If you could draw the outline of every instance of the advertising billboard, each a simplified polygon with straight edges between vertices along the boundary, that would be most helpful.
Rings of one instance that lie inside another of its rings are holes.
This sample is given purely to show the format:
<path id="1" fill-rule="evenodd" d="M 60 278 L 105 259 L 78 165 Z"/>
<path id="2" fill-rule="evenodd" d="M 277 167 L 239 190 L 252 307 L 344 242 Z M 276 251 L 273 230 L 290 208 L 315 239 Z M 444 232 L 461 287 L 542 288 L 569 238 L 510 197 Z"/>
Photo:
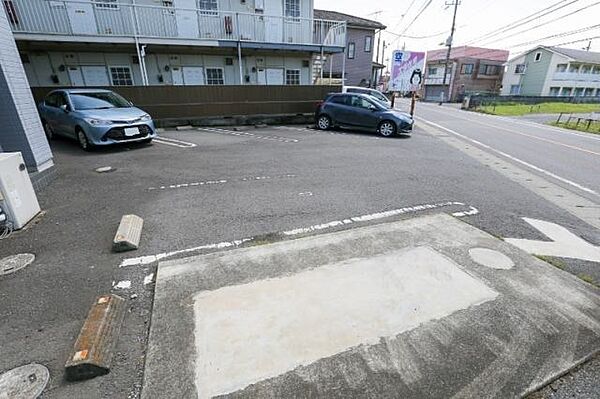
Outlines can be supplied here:
<path id="1" fill-rule="evenodd" d="M 424 77 L 425 57 L 425 52 L 418 52 L 399 50 L 393 51 L 392 64 L 392 68 L 390 87 L 391 91 L 404 92 L 417 91 L 421 86 L 422 81 Z"/>

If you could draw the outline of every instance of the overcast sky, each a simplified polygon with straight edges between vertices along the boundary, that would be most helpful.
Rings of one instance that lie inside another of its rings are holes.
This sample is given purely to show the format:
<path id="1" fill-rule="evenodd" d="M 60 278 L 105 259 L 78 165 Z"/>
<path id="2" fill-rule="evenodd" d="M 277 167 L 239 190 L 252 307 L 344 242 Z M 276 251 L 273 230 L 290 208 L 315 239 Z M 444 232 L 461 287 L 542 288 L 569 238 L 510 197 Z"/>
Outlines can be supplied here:
<path id="1" fill-rule="evenodd" d="M 555 45 L 582 39 L 599 36 L 592 40 L 591 51 L 600 51 L 600 1 L 593 0 L 462 0 L 458 8 L 457 25 L 454 42 L 455 46 L 468 44 L 479 47 L 507 49 L 511 52 L 511 57 L 538 44 Z M 386 53 L 386 60 L 393 50 L 401 49 L 404 44 L 407 50 L 419 51 L 440 48 L 440 44 L 448 37 L 452 21 L 453 6 L 445 6 L 452 0 L 315 0 L 315 8 L 332 10 L 380 21 L 386 26 L 389 33 L 382 34 L 382 39 L 391 44 Z M 566 6 L 541 18 L 537 16 L 533 20 L 515 28 L 486 38 L 482 36 L 493 31 L 551 6 L 557 3 L 556 7 L 543 12 Z M 543 39 L 548 36 L 561 34 L 590 27 L 595 25 L 599 26 L 576 34 Z M 588 40 L 562 46 L 580 49 L 588 45 Z M 390 32 L 401 34 L 408 27 L 404 35 L 416 37 L 436 36 L 416 39 L 407 37 L 399 38 Z M 419 11 L 428 1 L 432 1 L 418 19 L 413 20 Z M 575 11 L 591 5 L 580 12 Z M 571 16 L 561 17 L 574 12 Z M 557 18 L 562 18 L 553 22 L 549 22 Z"/>

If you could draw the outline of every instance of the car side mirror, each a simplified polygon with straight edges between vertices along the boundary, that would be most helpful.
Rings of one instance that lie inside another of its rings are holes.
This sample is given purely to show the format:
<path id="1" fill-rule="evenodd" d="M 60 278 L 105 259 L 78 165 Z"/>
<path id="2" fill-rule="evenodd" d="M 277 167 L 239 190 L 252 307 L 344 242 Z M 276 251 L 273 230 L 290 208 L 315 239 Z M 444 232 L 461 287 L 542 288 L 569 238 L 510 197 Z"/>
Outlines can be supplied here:
<path id="1" fill-rule="evenodd" d="M 60 106 L 60 109 L 64 111 L 62 112 L 68 113 L 70 110 L 68 105 L 66 104 L 64 104 Z"/>
<path id="2" fill-rule="evenodd" d="M 377 107 L 376 107 L 372 105 L 370 105 L 369 108 L 369 110 L 373 112 L 376 111 L 377 111 Z"/>

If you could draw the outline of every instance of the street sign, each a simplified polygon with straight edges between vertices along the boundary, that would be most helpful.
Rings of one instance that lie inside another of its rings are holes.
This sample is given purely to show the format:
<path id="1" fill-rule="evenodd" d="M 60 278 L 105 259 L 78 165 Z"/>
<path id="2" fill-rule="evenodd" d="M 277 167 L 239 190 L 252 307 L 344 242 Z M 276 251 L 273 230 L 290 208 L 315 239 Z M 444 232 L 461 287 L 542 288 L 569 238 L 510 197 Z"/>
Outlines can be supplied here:
<path id="1" fill-rule="evenodd" d="M 392 63 L 392 71 L 390 88 L 394 91 L 404 92 L 417 91 L 421 87 L 422 79 L 425 63 L 425 53 L 421 52 L 405 51 L 397 50 L 393 52 Z"/>

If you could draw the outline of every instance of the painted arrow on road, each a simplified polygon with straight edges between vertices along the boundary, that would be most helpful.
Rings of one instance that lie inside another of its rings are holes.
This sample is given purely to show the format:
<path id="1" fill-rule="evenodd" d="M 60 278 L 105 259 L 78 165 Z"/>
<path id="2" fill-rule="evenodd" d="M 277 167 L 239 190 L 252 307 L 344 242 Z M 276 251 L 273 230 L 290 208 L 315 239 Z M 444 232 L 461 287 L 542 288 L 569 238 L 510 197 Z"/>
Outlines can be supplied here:
<path id="1" fill-rule="evenodd" d="M 600 247 L 593 245 L 561 226 L 553 223 L 535 219 L 523 218 L 529 224 L 541 232 L 553 241 L 541 241 L 522 239 L 505 239 L 506 242 L 510 243 L 527 252 L 533 254 L 586 260 L 587 261 L 600 262 Z"/>

